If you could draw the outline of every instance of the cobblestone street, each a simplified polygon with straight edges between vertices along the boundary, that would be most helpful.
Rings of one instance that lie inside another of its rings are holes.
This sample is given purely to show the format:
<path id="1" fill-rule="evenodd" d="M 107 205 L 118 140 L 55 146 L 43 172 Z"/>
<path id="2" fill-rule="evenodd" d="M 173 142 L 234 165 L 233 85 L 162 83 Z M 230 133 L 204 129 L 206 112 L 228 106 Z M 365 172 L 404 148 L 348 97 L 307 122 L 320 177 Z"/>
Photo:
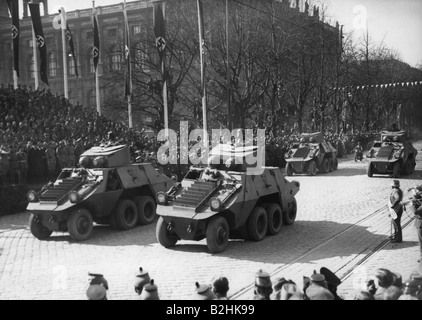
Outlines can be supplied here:
<path id="1" fill-rule="evenodd" d="M 27 226 L 28 212 L 0 218 L 0 299 L 86 299 L 85 292 L 89 272 L 103 273 L 109 284 L 108 299 L 134 299 L 136 295 L 133 289 L 134 276 L 139 267 L 146 269 L 157 285 L 161 300 L 190 299 L 195 293 L 195 282 L 207 283 L 216 275 L 225 275 L 230 281 L 229 296 L 233 299 L 247 299 L 252 298 L 254 275 L 260 268 L 269 272 L 274 280 L 278 277 L 290 278 L 302 286 L 302 277 L 311 275 L 314 271 L 326 266 L 344 280 L 339 289 L 339 294 L 350 300 L 360 285 L 379 267 L 385 267 L 401 274 L 404 280 L 419 267 L 417 263 L 419 247 L 410 212 L 403 214 L 403 244 L 391 244 L 386 241 L 392 230 L 387 213 L 387 201 L 391 188 L 392 177 L 375 175 L 372 179 L 366 176 L 367 159 L 356 164 L 351 156 L 339 160 L 338 170 L 327 174 L 318 174 L 314 176 L 294 176 L 287 179 L 300 181 L 301 189 L 297 195 L 298 211 L 296 222 L 291 226 L 285 226 L 278 235 L 266 237 L 263 241 L 253 242 L 232 240 L 224 252 L 217 254 L 209 254 L 205 242 L 181 241 L 173 248 L 166 249 L 156 242 L 155 223 L 128 231 L 116 231 L 107 226 L 95 226 L 93 236 L 89 241 L 73 242 L 67 233 L 54 233 L 48 241 L 40 241 L 32 236 Z M 408 189 L 422 182 L 422 141 L 414 144 L 418 151 L 416 170 L 412 175 L 399 178 L 407 201 L 409 194 Z"/>

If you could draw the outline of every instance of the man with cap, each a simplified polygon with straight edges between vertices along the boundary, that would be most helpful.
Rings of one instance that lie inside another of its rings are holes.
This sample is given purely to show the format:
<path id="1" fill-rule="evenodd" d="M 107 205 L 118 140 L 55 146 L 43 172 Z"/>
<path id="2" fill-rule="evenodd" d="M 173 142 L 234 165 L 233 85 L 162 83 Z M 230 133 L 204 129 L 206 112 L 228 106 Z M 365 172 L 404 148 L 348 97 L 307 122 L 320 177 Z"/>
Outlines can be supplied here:
<path id="1" fill-rule="evenodd" d="M 399 300 L 419 300 L 418 296 L 418 292 L 420 289 L 420 288 L 417 281 L 411 279 L 407 281 L 404 286 L 402 295 L 397 299 Z"/>
<path id="2" fill-rule="evenodd" d="M 255 280 L 254 295 L 254 300 L 270 300 L 271 293 L 273 292 L 272 284 L 269 273 L 266 272 L 262 270 L 259 270 L 256 274 Z"/>
<path id="3" fill-rule="evenodd" d="M 403 192 L 400 188 L 400 180 L 393 180 L 393 183 L 391 184 L 392 190 L 390 194 L 389 201 L 388 206 L 389 204 L 389 209 L 390 215 L 394 229 L 394 235 L 389 242 L 393 243 L 402 243 L 402 234 L 401 219 L 403 212 L 403 206 L 402 202 L 403 198 Z"/>
<path id="4" fill-rule="evenodd" d="M 107 300 L 108 281 L 107 283 L 107 281 L 102 274 L 88 273 L 89 278 L 89 284 L 86 293 L 88 300 Z"/>
<path id="5" fill-rule="evenodd" d="M 196 294 L 195 294 L 193 299 L 196 300 L 214 300 L 217 298 L 216 297 L 212 290 L 210 286 L 205 284 L 201 284 L 198 282 L 196 282 L 195 285 L 195 290 Z"/>
<path id="6" fill-rule="evenodd" d="M 216 297 L 217 300 L 228 300 L 227 295 L 227 293 L 229 289 L 229 282 L 227 278 L 223 276 L 220 276 L 213 279 L 211 286 L 212 291 Z"/>
<path id="7" fill-rule="evenodd" d="M 150 279 L 151 280 L 148 272 L 146 271 L 141 267 L 140 266 L 139 270 L 136 275 L 134 285 L 134 289 L 136 293 L 140 296 L 142 293 L 143 289 L 146 284 L 150 283 Z"/>

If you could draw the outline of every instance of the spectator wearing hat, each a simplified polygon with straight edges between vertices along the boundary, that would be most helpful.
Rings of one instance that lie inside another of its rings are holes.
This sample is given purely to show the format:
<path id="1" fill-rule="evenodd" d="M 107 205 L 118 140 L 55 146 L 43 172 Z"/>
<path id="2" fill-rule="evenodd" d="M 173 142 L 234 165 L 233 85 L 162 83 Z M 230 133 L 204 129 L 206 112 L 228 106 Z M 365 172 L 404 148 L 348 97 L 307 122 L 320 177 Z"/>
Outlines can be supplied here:
<path id="1" fill-rule="evenodd" d="M 143 289 L 139 299 L 142 300 L 160 300 L 158 289 L 157 285 L 154 283 L 154 279 L 151 279 L 150 282 L 145 285 Z"/>
<path id="2" fill-rule="evenodd" d="M 89 284 L 86 293 L 88 300 L 107 300 L 107 292 L 109 288 L 107 280 L 106 280 L 102 274 L 88 273 L 89 279 Z"/>
<path id="3" fill-rule="evenodd" d="M 397 299 L 400 300 L 419 300 L 418 293 L 419 289 L 420 291 L 420 285 L 419 287 L 418 282 L 412 279 L 409 279 L 404 285 L 403 291 L 402 295 Z"/>
<path id="4" fill-rule="evenodd" d="M 312 284 L 307 288 L 306 292 L 306 296 L 307 296 L 309 300 L 334 300 L 334 295 L 326 288 L 319 285 Z"/>
<path id="5" fill-rule="evenodd" d="M 223 276 L 219 276 L 219 277 L 214 278 L 211 285 L 211 289 L 216 298 L 216 300 L 228 300 L 227 293 L 229 290 L 229 282 L 227 278 Z"/>
<path id="6" fill-rule="evenodd" d="M 254 300 L 270 300 L 270 297 L 273 291 L 272 284 L 269 273 L 266 272 L 262 270 L 260 270 L 256 273 L 255 277 L 254 298 Z"/>
<path id="7" fill-rule="evenodd" d="M 400 188 L 400 180 L 393 180 L 393 183 L 391 184 L 392 190 L 390 194 L 389 201 L 389 207 L 390 215 L 394 229 L 394 234 L 389 242 L 394 243 L 402 243 L 402 234 L 401 219 L 403 212 L 403 206 L 402 202 L 403 198 L 403 192 Z"/>
<path id="8" fill-rule="evenodd" d="M 375 277 L 375 281 L 376 291 L 374 295 L 375 300 L 384 300 L 384 294 L 388 289 L 394 282 L 394 277 L 393 273 L 389 270 L 384 268 L 380 268 L 376 270 Z"/>
<path id="9" fill-rule="evenodd" d="M 135 292 L 137 293 L 139 298 L 140 298 L 141 295 L 144 287 L 146 284 L 150 283 L 151 280 L 148 272 L 141 267 L 140 267 L 135 277 L 134 288 Z"/>

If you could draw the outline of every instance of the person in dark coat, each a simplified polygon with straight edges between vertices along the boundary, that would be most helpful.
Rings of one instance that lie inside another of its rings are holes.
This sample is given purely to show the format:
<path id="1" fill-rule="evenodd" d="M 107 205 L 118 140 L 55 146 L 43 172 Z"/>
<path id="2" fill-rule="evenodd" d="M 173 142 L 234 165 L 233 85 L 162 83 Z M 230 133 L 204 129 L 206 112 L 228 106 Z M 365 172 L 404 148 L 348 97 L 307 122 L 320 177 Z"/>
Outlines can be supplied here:
<path id="1" fill-rule="evenodd" d="M 402 202 L 403 198 L 403 192 L 400 188 L 400 180 L 393 180 L 393 183 L 391 184 L 392 190 L 390 194 L 389 201 L 389 205 L 390 215 L 394 229 L 394 235 L 389 242 L 394 243 L 402 243 L 402 234 L 401 219 L 403 212 L 403 206 Z"/>

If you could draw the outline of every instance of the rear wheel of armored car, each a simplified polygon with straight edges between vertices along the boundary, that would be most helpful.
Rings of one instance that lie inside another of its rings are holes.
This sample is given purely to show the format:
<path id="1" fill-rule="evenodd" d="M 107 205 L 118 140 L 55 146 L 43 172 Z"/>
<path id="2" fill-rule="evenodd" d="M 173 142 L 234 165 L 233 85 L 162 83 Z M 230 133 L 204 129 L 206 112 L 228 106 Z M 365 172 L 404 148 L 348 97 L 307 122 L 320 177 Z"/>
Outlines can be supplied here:
<path id="1" fill-rule="evenodd" d="M 308 173 L 310 176 L 314 176 L 316 173 L 317 168 L 316 163 L 316 162 L 312 160 L 311 162 L 310 160 L 309 166 Z"/>
<path id="2" fill-rule="evenodd" d="M 328 162 L 329 164 L 329 172 L 335 171 L 334 170 L 334 162 L 332 158 L 330 158 Z"/>
<path id="3" fill-rule="evenodd" d="M 410 175 L 412 172 L 412 162 L 409 158 L 405 163 L 404 168 L 404 175 Z"/>
<path id="4" fill-rule="evenodd" d="M 112 219 L 114 219 L 114 225 L 117 229 L 124 230 L 128 230 L 133 228 L 136 226 L 138 218 L 138 211 L 134 202 L 130 200 L 125 199 L 119 201 L 112 214 Z"/>
<path id="5" fill-rule="evenodd" d="M 44 226 L 43 226 L 41 222 L 39 222 L 35 215 L 31 213 L 29 219 L 29 225 L 31 233 L 37 238 L 37 239 L 42 240 L 46 239 L 50 237 L 52 233 L 53 232 Z"/>
<path id="6" fill-rule="evenodd" d="M 320 168 L 321 173 L 327 173 L 329 170 L 329 162 L 327 158 L 324 158 L 322 161 L 321 166 L 321 170 Z"/>
<path id="7" fill-rule="evenodd" d="M 206 238 L 208 249 L 213 253 L 218 253 L 224 251 L 228 244 L 229 236 L 229 226 L 227 220 L 223 217 L 213 217 L 209 222 L 207 226 L 206 234 Z"/>
<path id="8" fill-rule="evenodd" d="M 373 166 L 371 162 L 370 162 L 367 167 L 367 175 L 368 177 L 372 177 L 373 175 Z"/>
<path id="9" fill-rule="evenodd" d="M 393 178 L 398 178 L 400 175 L 401 171 L 401 167 L 399 162 L 398 160 L 395 164 L 394 162 L 393 171 L 393 175 L 392 173 Z"/>
<path id="10" fill-rule="evenodd" d="M 286 163 L 285 172 L 287 176 L 292 176 L 292 170 L 291 165 L 288 161 L 288 163 Z"/>
<path id="11" fill-rule="evenodd" d="M 288 208 L 287 211 L 283 212 L 283 222 L 285 225 L 289 225 L 293 224 L 296 218 L 297 212 L 297 203 L 295 198 L 293 197 L 291 202 L 288 204 Z"/>
<path id="12" fill-rule="evenodd" d="M 159 217 L 156 227 L 156 237 L 159 243 L 164 247 L 168 248 L 173 246 L 177 243 L 178 239 L 177 235 L 168 230 L 168 225 L 162 217 Z"/>
<path id="13" fill-rule="evenodd" d="M 259 241 L 265 238 L 267 231 L 268 227 L 268 223 L 267 214 L 264 208 L 260 207 L 255 207 L 251 213 L 248 219 L 248 235 L 249 239 L 255 241 Z"/>
<path id="14" fill-rule="evenodd" d="M 337 158 L 334 158 L 333 163 L 333 170 L 337 170 L 338 168 L 338 162 Z"/>
<path id="15" fill-rule="evenodd" d="M 153 198 L 149 196 L 139 196 L 134 199 L 134 201 L 138 211 L 138 218 L 137 223 L 141 225 L 146 225 L 151 224 L 154 220 L 156 216 L 156 204 Z"/>
<path id="16" fill-rule="evenodd" d="M 89 239 L 91 237 L 93 229 L 93 219 L 91 214 L 88 210 L 84 209 L 79 209 L 72 212 L 69 216 L 67 222 L 68 231 L 72 239 L 77 241 L 81 241 Z"/>
<path id="17" fill-rule="evenodd" d="M 280 206 L 276 203 L 271 203 L 264 207 L 267 213 L 268 223 L 268 227 L 267 234 L 271 235 L 275 235 L 279 233 L 282 227 L 282 211 Z"/>

